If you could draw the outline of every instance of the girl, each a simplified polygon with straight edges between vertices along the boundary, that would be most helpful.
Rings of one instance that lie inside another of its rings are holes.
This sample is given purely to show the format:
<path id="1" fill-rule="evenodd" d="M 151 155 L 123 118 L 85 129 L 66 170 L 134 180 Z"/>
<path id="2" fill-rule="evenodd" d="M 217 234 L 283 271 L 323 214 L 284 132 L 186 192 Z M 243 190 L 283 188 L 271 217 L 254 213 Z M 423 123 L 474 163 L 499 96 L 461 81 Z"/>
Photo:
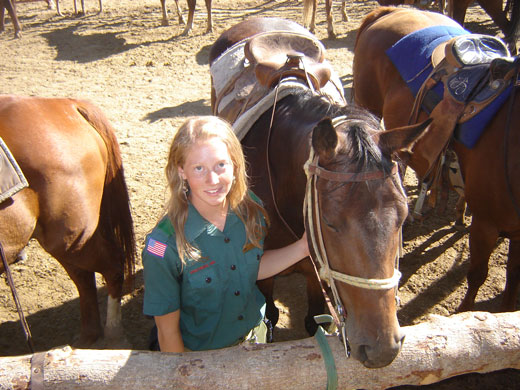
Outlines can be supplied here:
<path id="1" fill-rule="evenodd" d="M 266 232 L 266 214 L 258 199 L 248 189 L 245 162 L 240 143 L 229 124 L 216 116 L 190 117 L 178 130 L 171 144 L 166 171 L 170 194 L 166 214 L 147 237 L 142 254 L 145 286 L 144 313 L 155 318 L 160 348 L 162 352 L 181 352 L 185 350 L 210 350 L 235 345 L 247 339 L 264 343 L 267 328 L 264 323 L 265 301 L 255 281 L 273 276 L 309 255 L 306 236 L 286 247 L 263 252 L 263 242 Z"/>

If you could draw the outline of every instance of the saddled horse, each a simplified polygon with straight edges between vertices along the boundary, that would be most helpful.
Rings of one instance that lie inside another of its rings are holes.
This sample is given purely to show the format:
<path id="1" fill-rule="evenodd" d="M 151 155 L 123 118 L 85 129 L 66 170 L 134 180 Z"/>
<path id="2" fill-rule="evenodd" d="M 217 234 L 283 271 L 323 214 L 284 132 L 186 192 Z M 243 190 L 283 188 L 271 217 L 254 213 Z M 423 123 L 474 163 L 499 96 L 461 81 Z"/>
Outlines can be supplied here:
<path id="1" fill-rule="evenodd" d="M 187 35 L 191 32 L 193 25 L 194 15 L 196 4 L 196 0 L 187 0 L 188 6 L 188 20 L 189 21 L 185 22 L 179 4 L 179 0 L 175 0 L 176 12 L 177 12 L 179 24 L 187 24 L 181 35 Z M 205 0 L 206 7 L 207 11 L 207 28 L 206 33 L 212 32 L 213 28 L 211 11 L 212 7 L 212 0 Z M 167 26 L 169 25 L 166 6 L 166 0 L 161 0 L 162 18 L 162 25 Z"/>
<path id="2" fill-rule="evenodd" d="M 323 84 L 322 50 L 314 51 L 322 45 L 314 36 L 297 23 L 277 18 L 252 18 L 233 26 L 222 34 L 213 45 L 210 52 L 212 76 L 212 106 L 215 113 L 229 119 L 220 109 L 221 97 L 218 76 L 230 74 L 228 54 L 238 59 L 240 52 L 249 53 L 247 61 L 238 60 L 240 66 L 251 69 L 239 83 L 240 75 L 232 76 L 224 90 L 241 90 L 242 81 L 247 84 L 248 76 L 255 74 L 252 86 L 255 91 L 264 88 L 271 93 L 281 94 L 285 76 L 292 76 L 305 86 L 272 103 L 257 119 L 245 119 L 251 125 L 242 140 L 253 191 L 261 198 L 271 219 L 271 224 L 265 242 L 265 248 L 277 248 L 292 242 L 306 230 L 316 258 L 325 259 L 320 272 L 334 275 L 331 284 L 337 306 L 346 308 L 346 329 L 353 356 L 368 367 L 380 367 L 389 364 L 399 352 L 404 337 L 397 320 L 394 288 L 398 285 L 399 273 L 395 268 L 401 226 L 407 214 L 406 198 L 392 156 L 398 150 L 406 147 L 424 130 L 424 126 L 415 126 L 383 132 L 377 119 L 366 110 L 336 102 L 316 89 Z M 312 335 L 312 317 L 325 311 L 323 294 L 311 260 L 305 259 L 290 270 L 306 275 L 309 304 L 306 326 Z M 277 311 L 273 302 L 272 284 L 262 284 L 261 288 L 268 301 L 267 316 L 277 321 Z M 297 59 L 306 63 L 307 76 L 297 69 L 282 66 L 288 58 L 290 63 Z M 264 77 L 263 71 L 275 64 L 275 78 Z M 305 197 L 307 207 L 305 222 L 302 210 Z M 242 116 L 233 122 L 236 132 Z M 254 97 L 248 94 L 243 100 L 250 102 Z M 216 67 L 221 65 L 223 70 L 220 75 Z M 377 279 L 372 286 L 368 279 Z M 343 309 L 337 309 L 341 318 Z M 343 281 L 334 281 L 337 276 Z M 276 66 L 280 61 L 282 68 Z"/>
<path id="3" fill-rule="evenodd" d="M 398 71 L 394 55 L 398 41 L 407 42 L 404 37 L 413 37 L 413 42 L 421 42 L 414 50 L 400 52 L 398 56 L 410 64 L 419 64 L 424 71 L 404 77 L 411 82 L 418 80 L 422 73 L 440 75 L 432 66 L 430 58 L 423 60 L 421 54 L 433 49 L 433 58 L 440 54 L 442 72 L 452 81 L 445 83 L 439 104 L 430 112 L 434 118 L 431 127 L 412 149 L 407 159 L 420 178 L 425 178 L 437 165 L 443 150 L 448 147 L 457 155 L 464 182 L 464 195 L 472 215 L 469 240 L 470 252 L 470 263 L 467 276 L 468 290 L 458 310 L 471 310 L 480 287 L 487 277 L 489 257 L 496 245 L 499 237 L 509 238 L 509 251 L 505 289 L 501 306 L 502 311 L 515 310 L 520 281 L 520 178 L 517 173 L 520 164 L 518 124 L 520 120 L 520 101 L 514 81 L 518 75 L 518 60 L 497 58 L 491 62 L 490 73 L 484 65 L 478 63 L 469 68 L 450 66 L 455 52 L 450 42 L 454 42 L 468 59 L 486 58 L 486 52 L 496 44 L 494 37 L 484 37 L 485 41 L 466 41 L 473 35 L 461 35 L 467 44 L 459 45 L 457 30 L 461 28 L 455 21 L 438 13 L 391 7 L 381 7 L 367 15 L 358 31 L 353 68 L 355 102 L 383 118 L 386 126 L 390 128 L 409 123 L 412 111 L 417 112 L 419 122 L 429 116 L 423 108 L 427 104 L 415 103 L 411 90 Z M 468 96 L 493 96 L 493 90 L 504 90 L 494 101 L 504 103 L 492 106 L 496 111 L 484 116 L 476 116 L 466 122 L 460 121 L 477 110 L 480 104 Z M 454 38 L 433 35 L 440 31 L 454 31 Z M 470 82 L 480 70 L 479 82 L 476 86 Z M 426 36 L 425 32 L 434 39 L 422 42 L 421 37 Z M 469 97 L 464 101 L 453 99 L 456 95 Z M 472 135 L 482 126 L 480 139 Z M 423 86 L 436 84 L 429 79 Z M 484 49 L 473 54 L 471 48 Z M 421 91 L 437 91 L 421 87 Z M 458 70 L 466 73 L 449 73 Z"/>
<path id="4" fill-rule="evenodd" d="M 304 0 L 303 21 L 304 26 L 308 28 L 311 33 L 315 33 L 315 23 L 317 7 L 318 0 Z M 328 38 L 332 39 L 336 38 L 336 34 L 334 33 L 333 10 L 333 0 L 325 0 L 326 14 L 327 26 Z M 342 21 L 348 21 L 348 16 L 346 12 L 346 0 L 342 0 L 341 5 Z"/>
<path id="5" fill-rule="evenodd" d="M 507 0 L 505 4 L 503 0 L 477 0 L 477 2 L 504 34 L 506 42 L 513 48 L 518 38 L 520 23 L 520 0 Z M 446 0 L 446 14 L 460 24 L 464 25 L 465 18 L 468 7 L 472 4 L 474 0 Z M 378 0 L 379 4 L 384 6 L 404 4 L 408 4 L 407 0 Z M 441 10 L 444 10 L 444 0 L 441 6 Z"/>
<path id="6" fill-rule="evenodd" d="M 5 28 L 4 24 L 5 12 L 7 10 L 13 24 L 14 30 L 14 38 L 21 38 L 21 26 L 17 16 L 15 2 L 14 0 L 0 0 L 0 32 L 4 32 Z"/>
<path id="7" fill-rule="evenodd" d="M 81 330 L 78 346 L 89 346 L 104 335 L 107 342 L 118 342 L 122 340 L 121 314 L 120 301 L 126 274 L 129 283 L 133 278 L 135 259 L 135 242 L 128 195 L 119 147 L 113 128 L 99 108 L 88 102 L 81 100 L 0 95 L 0 135 L 27 179 L 28 186 L 0 204 L 0 242 L 4 249 L 8 263 L 13 263 L 31 238 L 35 238 L 46 251 L 60 262 L 78 289 L 81 313 Z M 104 332 L 101 325 L 97 297 L 95 272 L 101 273 L 106 281 L 108 293 L 107 317 Z M 0 263 L 0 272 L 5 270 Z"/>

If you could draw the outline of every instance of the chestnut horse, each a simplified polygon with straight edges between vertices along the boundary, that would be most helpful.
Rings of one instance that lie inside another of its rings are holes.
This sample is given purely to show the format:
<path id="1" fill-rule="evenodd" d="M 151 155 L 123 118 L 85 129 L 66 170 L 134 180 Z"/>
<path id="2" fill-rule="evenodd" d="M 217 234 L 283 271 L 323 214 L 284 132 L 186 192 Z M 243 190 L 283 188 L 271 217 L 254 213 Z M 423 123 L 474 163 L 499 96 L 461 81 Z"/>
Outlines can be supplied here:
<path id="1" fill-rule="evenodd" d="M 434 120 L 432 127 L 415 145 L 409 158 L 409 164 L 422 179 L 431 167 L 422 157 L 427 149 L 437 156 L 448 142 L 458 158 L 465 186 L 465 199 L 472 213 L 469 241 L 470 251 L 470 263 L 467 276 L 468 290 L 459 308 L 460 311 L 472 310 L 478 290 L 487 277 L 489 257 L 495 247 L 499 237 L 506 237 L 510 239 L 505 292 L 501 307 L 502 311 L 514 310 L 519 289 L 520 274 L 520 178 L 517 173 L 520 164 L 518 123 L 520 123 L 520 100 L 515 95 L 518 87 L 514 86 L 509 97 L 486 126 L 480 138 L 472 148 L 458 141 L 453 135 L 453 127 Z M 444 29 L 461 27 L 455 21 L 441 14 L 413 9 L 382 7 L 368 14 L 362 23 L 357 36 L 353 69 L 354 95 L 356 103 L 370 110 L 384 119 L 385 126 L 390 128 L 407 124 L 414 104 L 414 96 L 385 52 L 407 34 L 432 26 L 440 26 Z M 418 53 L 411 52 L 405 57 L 413 64 Z M 423 121 L 428 115 L 422 110 L 418 118 Z"/>
<path id="2" fill-rule="evenodd" d="M 179 0 L 175 0 L 176 9 L 178 17 L 179 23 L 180 24 L 187 24 L 181 35 L 187 35 L 191 32 L 193 25 L 194 14 L 196 5 L 196 0 L 187 0 L 188 6 L 188 19 L 187 23 L 185 23 L 179 4 Z M 206 7 L 207 11 L 207 28 L 206 33 L 212 32 L 213 28 L 211 10 L 212 4 L 212 0 L 205 0 Z M 167 26 L 169 25 L 166 7 L 166 0 L 161 0 L 162 18 L 162 25 Z"/>
<path id="3" fill-rule="evenodd" d="M 102 274 L 105 279 L 108 292 L 107 318 L 104 333 L 106 342 L 119 342 L 122 336 L 120 303 L 125 276 L 131 281 L 134 270 L 135 256 L 135 244 L 131 213 L 119 147 L 112 127 L 102 112 L 89 102 L 71 99 L 53 99 L 0 95 L 0 136 L 8 147 L 27 179 L 29 186 L 0 204 L 0 242 L 4 248 L 8 263 L 13 263 L 31 238 L 35 238 L 46 251 L 59 261 L 75 284 L 79 294 L 81 313 L 81 330 L 78 346 L 88 346 L 103 336 L 97 298 L 95 272 Z M 0 272 L 5 270 L 0 263 Z"/>
<path id="4" fill-rule="evenodd" d="M 477 2 L 491 18 L 496 25 L 501 29 L 505 37 L 505 41 L 513 48 L 519 35 L 520 7 L 520 0 L 507 0 L 504 8 L 503 0 L 477 0 Z M 465 16 L 468 7 L 472 4 L 474 0 L 446 0 L 447 4 L 447 15 L 462 25 L 464 25 Z M 407 3 L 407 0 L 378 0 L 378 3 L 383 6 L 398 5 Z M 441 10 L 444 10 L 444 5 L 440 5 Z"/>
<path id="5" fill-rule="evenodd" d="M 14 30 L 14 38 L 21 38 L 21 26 L 18 19 L 16 11 L 15 0 L 0 0 L 0 32 L 3 32 L 5 30 L 4 23 L 5 11 L 7 10 L 13 24 Z"/>
<path id="6" fill-rule="evenodd" d="M 325 96 L 303 89 L 281 99 L 264 113 L 254 122 L 242 141 L 244 151 L 249 167 L 252 189 L 263 201 L 271 221 L 264 248 L 277 248 L 288 244 L 303 233 L 306 225 L 308 238 L 315 234 L 323 236 L 322 248 L 311 250 L 328 258 L 331 269 L 344 273 L 347 279 L 378 279 L 379 286 L 368 289 L 345 282 L 332 282 L 347 313 L 346 328 L 353 356 L 368 367 L 380 367 L 389 364 L 399 352 L 404 337 L 397 320 L 394 288 L 398 282 L 399 272 L 394 269 L 399 243 L 400 228 L 407 214 L 407 201 L 392 156 L 394 152 L 406 147 L 424 130 L 424 126 L 415 126 L 383 132 L 377 119 L 366 110 L 334 103 Z M 277 18 L 253 18 L 237 24 L 223 33 L 212 46 L 210 53 L 211 65 L 228 49 L 260 33 L 287 31 L 313 36 L 297 23 Z M 306 326 L 309 331 L 313 315 L 324 313 L 324 299 L 312 262 L 307 258 L 290 270 L 306 274 L 309 305 Z M 272 284 L 261 286 L 268 303 L 267 316 L 277 321 L 277 312 L 272 299 Z M 304 166 L 312 151 L 319 158 L 308 165 L 309 181 L 315 184 L 315 194 L 305 196 L 307 181 Z M 305 197 L 313 209 L 313 220 L 304 220 L 302 209 Z M 212 78 L 212 106 L 215 104 L 214 78 Z M 393 281 L 385 287 L 381 286 L 382 280 Z"/>
<path id="7" fill-rule="evenodd" d="M 304 26 L 308 28 L 311 33 L 315 33 L 315 23 L 317 7 L 318 0 L 304 0 L 303 21 Z M 327 27 L 328 38 L 332 39 L 336 38 L 336 34 L 334 33 L 333 10 L 333 0 L 325 0 L 326 13 Z M 342 0 L 341 5 L 342 21 L 348 21 L 348 17 L 346 11 L 346 0 Z"/>

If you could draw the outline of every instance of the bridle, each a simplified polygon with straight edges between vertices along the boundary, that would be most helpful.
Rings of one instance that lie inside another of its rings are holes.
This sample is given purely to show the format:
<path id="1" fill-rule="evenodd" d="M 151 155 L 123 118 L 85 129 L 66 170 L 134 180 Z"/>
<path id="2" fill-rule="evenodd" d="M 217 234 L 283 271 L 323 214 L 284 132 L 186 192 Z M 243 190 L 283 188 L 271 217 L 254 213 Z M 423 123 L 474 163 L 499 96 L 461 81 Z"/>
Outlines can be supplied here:
<path id="1" fill-rule="evenodd" d="M 346 333 L 346 312 L 339 296 L 335 281 L 345 283 L 360 288 L 374 290 L 385 290 L 397 288 L 401 275 L 398 269 L 398 260 L 401 254 L 402 235 L 400 231 L 400 241 L 398 251 L 396 255 L 396 266 L 392 277 L 383 279 L 365 278 L 346 274 L 331 269 L 323 239 L 317 187 L 317 177 L 330 181 L 345 182 L 361 182 L 384 179 L 389 175 L 383 171 L 373 171 L 356 173 L 332 171 L 319 167 L 318 162 L 319 157 L 315 154 L 313 147 L 311 146 L 309 157 L 304 167 L 307 177 L 306 191 L 304 201 L 303 212 L 308 235 L 310 239 L 315 256 L 314 263 L 318 263 L 320 267 L 318 274 L 320 279 L 326 281 L 329 285 L 333 294 L 335 317 L 343 342 L 347 358 L 349 354 L 349 348 Z M 334 129 L 346 122 L 347 118 L 343 116 L 333 119 Z M 398 174 L 398 165 L 394 162 L 390 173 L 392 176 Z"/>

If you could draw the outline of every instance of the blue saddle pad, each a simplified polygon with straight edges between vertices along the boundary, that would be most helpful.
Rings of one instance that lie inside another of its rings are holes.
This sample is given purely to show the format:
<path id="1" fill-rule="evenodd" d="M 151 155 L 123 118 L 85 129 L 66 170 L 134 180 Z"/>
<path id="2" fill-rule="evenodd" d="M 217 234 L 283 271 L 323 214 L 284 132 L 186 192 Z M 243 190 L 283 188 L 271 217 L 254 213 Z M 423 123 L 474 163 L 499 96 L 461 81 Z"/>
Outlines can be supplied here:
<path id="1" fill-rule="evenodd" d="M 471 33 L 461 27 L 443 26 L 434 26 L 416 31 L 402 38 L 385 52 L 407 84 L 414 96 L 416 96 L 420 88 L 433 69 L 431 62 L 431 56 L 434 49 L 440 44 L 454 37 Z M 455 131 L 455 138 L 469 148 L 474 146 L 487 125 L 510 94 L 512 87 L 510 86 L 499 96 L 476 116 L 457 127 Z M 444 93 L 444 86 L 439 82 L 433 89 L 437 96 L 442 97 Z"/>

